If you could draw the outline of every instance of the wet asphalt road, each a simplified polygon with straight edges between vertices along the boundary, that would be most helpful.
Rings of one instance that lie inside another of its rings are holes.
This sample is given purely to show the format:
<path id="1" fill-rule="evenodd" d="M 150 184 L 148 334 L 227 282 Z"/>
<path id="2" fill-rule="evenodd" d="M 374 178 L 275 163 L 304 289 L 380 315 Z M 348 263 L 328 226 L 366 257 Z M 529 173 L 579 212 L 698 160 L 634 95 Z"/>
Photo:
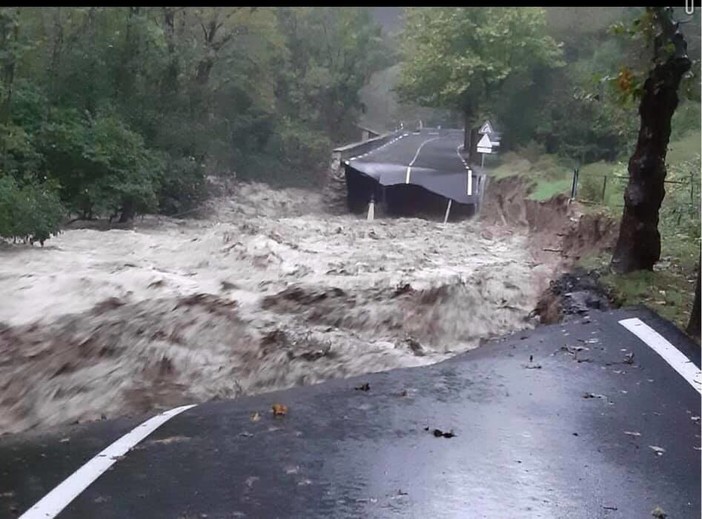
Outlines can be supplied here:
<path id="1" fill-rule="evenodd" d="M 59 518 L 188 518 L 437 517 L 646 518 L 658 506 L 672 518 L 700 517 L 700 393 L 657 353 L 618 322 L 636 316 L 670 341 L 699 368 L 699 350 L 679 330 L 645 309 L 590 314 L 585 320 L 513 334 L 437 365 L 398 370 L 240 399 L 199 405 L 171 419 L 126 454 L 67 506 Z M 148 417 L 134 417 L 0 439 L 0 517 L 17 517 L 102 449 Z M 287 415 L 276 417 L 270 411 L 274 402 L 287 405 Z M 453 432 L 455 437 L 435 436 L 434 429 Z"/>
<path id="2" fill-rule="evenodd" d="M 463 204 L 475 204 L 478 200 L 477 177 L 482 174 L 482 169 L 474 166 L 469 169 L 462 156 L 463 130 L 454 130 L 423 129 L 419 131 L 399 133 L 395 138 L 380 147 L 358 156 L 352 157 L 345 162 L 346 167 L 375 180 L 384 186 L 411 184 L 421 186 L 430 191 Z"/>

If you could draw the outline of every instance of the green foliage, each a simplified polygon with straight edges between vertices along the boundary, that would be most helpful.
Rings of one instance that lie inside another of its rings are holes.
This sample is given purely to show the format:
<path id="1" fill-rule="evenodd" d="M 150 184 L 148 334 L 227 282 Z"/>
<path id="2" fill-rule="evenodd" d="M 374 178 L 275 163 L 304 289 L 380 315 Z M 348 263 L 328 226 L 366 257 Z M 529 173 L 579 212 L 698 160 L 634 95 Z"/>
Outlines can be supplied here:
<path id="1" fill-rule="evenodd" d="M 0 173 L 0 237 L 11 239 L 20 239 L 31 242 L 39 241 L 42 245 L 49 237 L 58 233 L 65 211 L 60 202 L 55 186 L 48 182 L 42 183 L 28 181 L 20 184 L 10 175 Z"/>
<path id="2" fill-rule="evenodd" d="M 520 178 L 530 185 L 529 199 L 539 201 L 545 201 L 559 194 L 569 192 L 572 184 L 572 171 L 567 163 L 557 156 L 543 153 L 543 148 L 533 142 L 516 152 L 509 152 L 504 155 L 500 165 L 491 172 L 491 177 L 498 179 L 515 176 Z"/>
<path id="3" fill-rule="evenodd" d="M 59 110 L 52 114 L 41 130 L 39 138 L 39 147 L 46 161 L 45 169 L 48 175 L 60 183 L 62 198 L 70 209 L 87 217 L 121 211 L 128 205 L 141 212 L 156 209 L 156 193 L 157 181 L 163 170 L 163 159 L 159 154 L 146 149 L 142 137 L 131 130 L 115 115 L 82 116 L 75 110 Z"/>
<path id="4" fill-rule="evenodd" d="M 587 164 L 579 169 L 578 199 L 584 201 L 596 203 L 613 208 L 615 213 L 623 203 L 622 198 L 622 178 L 626 178 L 626 165 L 622 163 L 616 165 L 612 163 L 608 163 L 604 161 L 598 161 L 598 162 Z M 607 183 L 605 184 L 605 177 L 607 177 Z M 603 200 L 603 191 L 605 197 Z"/>
<path id="5" fill-rule="evenodd" d="M 701 129 L 700 124 L 700 103 L 697 101 L 692 101 L 687 99 L 683 99 L 674 113 L 671 123 L 671 141 L 681 140 L 687 135 L 689 140 L 694 141 L 694 134 L 699 133 Z M 693 148 L 695 153 L 699 152 L 700 146 L 700 142 L 689 142 Z"/>
<path id="6" fill-rule="evenodd" d="M 383 35 L 365 8 L 169 7 L 0 8 L 0 170 L 41 193 L 47 178 L 70 212 L 84 218 L 117 216 L 127 219 L 139 212 L 159 210 L 173 215 L 188 211 L 204 197 L 206 175 L 230 175 L 285 184 L 315 185 L 319 174 L 327 165 L 329 147 L 350 137 L 362 109 L 359 92 L 374 72 L 389 65 L 394 58 Z"/>
<path id="7" fill-rule="evenodd" d="M 162 171 L 160 182 L 160 188 L 158 192 L 158 205 L 162 213 L 169 215 L 174 215 L 191 211 L 206 197 L 206 187 L 204 171 L 204 166 L 193 157 L 181 157 L 175 158 L 169 157 Z"/>
<path id="8" fill-rule="evenodd" d="M 686 326 L 692 304 L 700 251 L 700 167 L 700 132 L 696 131 L 670 143 L 667 158 L 666 194 L 661 207 L 659 226 L 662 244 L 662 257 L 653 272 L 641 271 L 625 275 L 615 275 L 609 271 L 610 254 L 606 253 L 595 257 L 584 258 L 580 264 L 586 268 L 600 271 L 604 276 L 600 279 L 622 305 L 639 304 L 643 302 L 665 317 L 675 322 L 682 328 Z M 581 169 L 579 198 L 586 197 L 586 184 L 590 178 L 593 191 L 587 198 L 597 202 L 596 206 L 587 205 L 592 210 L 605 209 L 614 219 L 620 215 L 627 175 L 626 163 L 616 164 L 601 162 L 587 165 Z M 609 176 L 605 201 L 601 202 L 602 183 L 604 175 Z M 623 178 L 616 180 L 615 175 Z"/>
<path id="9" fill-rule="evenodd" d="M 402 99 L 426 105 L 462 109 L 476 116 L 488 111 L 497 100 L 503 86 L 510 78 L 519 78 L 522 85 L 530 84 L 529 72 L 538 67 L 557 67 L 562 65 L 560 47 L 546 32 L 546 18 L 543 10 L 534 8 L 426 8 L 409 10 L 403 38 L 403 50 L 404 62 L 398 91 Z"/>

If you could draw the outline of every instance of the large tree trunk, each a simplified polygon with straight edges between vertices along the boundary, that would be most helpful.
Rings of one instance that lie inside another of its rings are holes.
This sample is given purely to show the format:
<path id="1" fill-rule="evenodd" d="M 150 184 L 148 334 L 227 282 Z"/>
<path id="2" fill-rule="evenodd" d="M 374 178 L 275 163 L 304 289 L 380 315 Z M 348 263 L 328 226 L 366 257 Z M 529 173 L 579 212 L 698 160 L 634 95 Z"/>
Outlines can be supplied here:
<path id="1" fill-rule="evenodd" d="M 132 199 L 128 199 L 124 201 L 119 221 L 119 223 L 126 223 L 134 219 L 135 213 L 135 205 Z"/>
<path id="2" fill-rule="evenodd" d="M 12 97 L 15 77 L 15 72 L 18 55 L 18 51 L 11 49 L 18 45 L 19 21 L 19 11 L 17 8 L 13 14 L 7 15 L 3 12 L 0 18 L 2 25 L 0 29 L 0 48 L 11 50 L 5 50 L 5 57 L 2 61 L 2 82 L 5 91 L 0 106 L 0 122 L 6 125 L 10 121 Z"/>
<path id="3" fill-rule="evenodd" d="M 166 71 L 161 80 L 161 90 L 164 95 L 176 93 L 178 89 L 178 82 L 179 68 L 178 57 L 176 51 L 176 31 L 175 26 L 176 8 L 172 7 L 162 7 L 164 33 L 165 35 L 168 59 L 168 63 Z"/>
<path id="4" fill-rule="evenodd" d="M 682 77 L 689 69 L 691 64 L 686 52 L 686 44 L 682 35 L 666 10 L 652 7 L 656 16 L 656 23 L 663 27 L 663 36 L 656 39 L 655 45 L 657 54 L 672 41 L 676 51 L 664 61 L 655 64 L 645 82 L 639 112 L 641 121 L 637 144 L 628 166 L 629 178 L 624 197 L 625 205 L 620 227 L 620 232 L 611 263 L 612 268 L 617 272 L 624 273 L 639 270 L 651 270 L 660 257 L 661 246 L 658 228 L 659 210 L 665 194 L 664 183 L 666 172 L 665 162 L 671 129 L 671 120 L 678 103 L 677 91 Z"/>
<path id="5" fill-rule="evenodd" d="M 694 337 L 700 338 L 701 332 L 701 316 L 700 293 L 700 270 L 698 264 L 698 273 L 694 300 L 689 322 L 685 332 Z"/>

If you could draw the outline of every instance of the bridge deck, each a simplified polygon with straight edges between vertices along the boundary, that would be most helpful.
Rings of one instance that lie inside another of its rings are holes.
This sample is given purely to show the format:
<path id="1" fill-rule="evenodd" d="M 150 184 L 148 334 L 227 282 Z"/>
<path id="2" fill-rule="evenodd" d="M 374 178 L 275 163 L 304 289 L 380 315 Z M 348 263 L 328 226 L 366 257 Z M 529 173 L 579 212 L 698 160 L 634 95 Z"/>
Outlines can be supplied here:
<path id="1" fill-rule="evenodd" d="M 372 178 L 384 186 L 407 184 L 419 185 L 430 191 L 463 204 L 475 204 L 478 200 L 477 185 L 475 178 L 477 172 L 475 167 L 469 168 L 462 157 L 460 148 L 463 142 L 463 132 L 459 130 L 447 130 L 425 129 L 420 131 L 402 133 L 382 146 L 347 160 L 346 165 L 355 171 Z"/>

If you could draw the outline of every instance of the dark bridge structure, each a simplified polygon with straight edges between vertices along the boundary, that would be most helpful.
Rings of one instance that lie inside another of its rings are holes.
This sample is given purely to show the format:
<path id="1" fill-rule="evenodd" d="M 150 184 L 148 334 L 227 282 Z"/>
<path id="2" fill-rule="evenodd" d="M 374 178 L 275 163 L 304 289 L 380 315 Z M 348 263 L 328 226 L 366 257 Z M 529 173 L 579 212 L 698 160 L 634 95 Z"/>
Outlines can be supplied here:
<path id="1" fill-rule="evenodd" d="M 372 201 L 386 214 L 399 216 L 443 214 L 452 218 L 471 216 L 478 211 L 484 190 L 485 176 L 482 168 L 468 164 L 467 157 L 462 150 L 463 130 L 427 128 L 413 131 L 402 130 L 360 143 L 353 144 L 335 149 L 332 164 L 332 175 L 339 184 L 343 182 L 346 208 L 353 212 L 364 212 Z"/>

